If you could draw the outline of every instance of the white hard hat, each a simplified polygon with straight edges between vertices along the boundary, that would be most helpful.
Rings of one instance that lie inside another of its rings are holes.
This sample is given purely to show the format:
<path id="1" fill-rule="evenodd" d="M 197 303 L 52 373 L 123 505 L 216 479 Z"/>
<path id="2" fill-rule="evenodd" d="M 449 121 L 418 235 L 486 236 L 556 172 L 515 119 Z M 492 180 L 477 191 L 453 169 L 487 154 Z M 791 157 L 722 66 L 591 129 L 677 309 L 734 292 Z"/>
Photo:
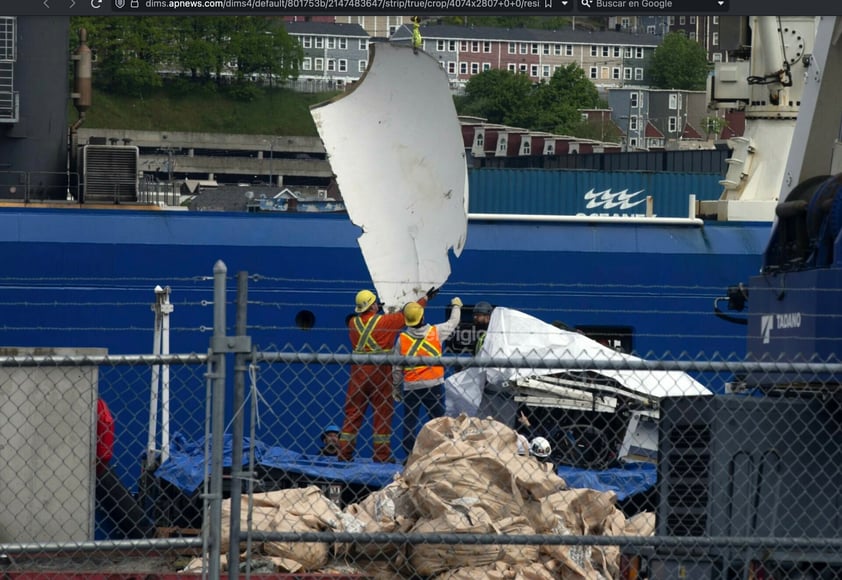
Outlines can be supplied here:
<path id="1" fill-rule="evenodd" d="M 530 453 L 537 458 L 544 459 L 550 456 L 551 450 L 551 446 L 548 440 L 543 437 L 535 437 L 530 444 Z"/>

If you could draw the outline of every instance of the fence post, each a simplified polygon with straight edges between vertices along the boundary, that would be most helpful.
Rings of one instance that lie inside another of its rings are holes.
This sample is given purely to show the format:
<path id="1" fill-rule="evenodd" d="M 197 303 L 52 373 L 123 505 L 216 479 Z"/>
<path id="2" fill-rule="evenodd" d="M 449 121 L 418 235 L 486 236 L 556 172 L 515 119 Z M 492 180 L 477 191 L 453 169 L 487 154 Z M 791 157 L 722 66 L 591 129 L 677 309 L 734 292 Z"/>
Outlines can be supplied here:
<path id="1" fill-rule="evenodd" d="M 242 452 L 243 448 L 244 426 L 243 407 L 245 396 L 245 381 L 247 354 L 239 351 L 235 354 L 234 371 L 234 387 L 233 408 L 231 485 L 230 496 L 231 500 L 229 557 L 229 580 L 236 580 L 239 576 L 240 511 L 240 500 L 242 489 L 243 467 Z M 247 329 L 248 273 L 241 271 L 238 275 L 236 320 L 235 321 L 235 334 L 239 337 L 246 336 Z"/>
<path id="2" fill-rule="evenodd" d="M 211 448 L 211 462 L 208 539 L 209 546 L 208 563 L 208 577 L 215 580 L 220 578 L 221 540 L 221 511 L 222 495 L 224 415 L 225 365 L 225 348 L 219 348 L 219 343 L 225 341 L 226 329 L 226 283 L 227 267 L 220 259 L 214 266 L 214 326 L 210 357 L 213 362 L 212 373 Z"/>

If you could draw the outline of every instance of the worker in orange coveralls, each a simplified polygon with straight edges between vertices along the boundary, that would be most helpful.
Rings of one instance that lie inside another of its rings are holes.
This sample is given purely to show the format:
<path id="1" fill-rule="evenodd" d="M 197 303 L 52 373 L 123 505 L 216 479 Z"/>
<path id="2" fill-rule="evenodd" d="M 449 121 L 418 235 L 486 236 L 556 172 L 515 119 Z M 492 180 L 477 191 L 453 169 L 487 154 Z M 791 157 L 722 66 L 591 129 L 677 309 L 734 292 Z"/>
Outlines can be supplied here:
<path id="1" fill-rule="evenodd" d="M 394 461 L 391 451 L 391 435 L 394 410 L 392 371 L 392 365 L 364 365 L 356 364 L 351 366 L 350 379 L 346 396 L 344 423 L 340 435 L 338 459 L 346 461 L 353 459 L 358 434 L 367 408 L 371 405 L 373 414 L 373 461 L 383 463 Z M 348 319 L 350 341 L 354 353 L 367 354 L 384 354 L 392 352 L 398 335 L 404 326 L 404 314 L 400 312 L 381 314 L 376 295 L 371 290 L 360 290 L 355 297 L 355 315 Z M 424 305 L 438 293 L 437 288 L 432 288 L 418 302 Z"/>

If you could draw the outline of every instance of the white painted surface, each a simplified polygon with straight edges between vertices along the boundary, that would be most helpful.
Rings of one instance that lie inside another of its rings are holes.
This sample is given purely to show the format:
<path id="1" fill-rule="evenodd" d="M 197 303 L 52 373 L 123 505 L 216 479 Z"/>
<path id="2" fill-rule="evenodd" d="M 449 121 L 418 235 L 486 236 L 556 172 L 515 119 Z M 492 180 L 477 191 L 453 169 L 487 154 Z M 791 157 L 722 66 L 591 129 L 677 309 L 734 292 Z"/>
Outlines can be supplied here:
<path id="1" fill-rule="evenodd" d="M 363 231 L 358 241 L 378 296 L 388 309 L 401 308 L 406 302 L 419 298 L 431 287 L 443 285 L 450 273 L 449 252 L 458 257 L 464 247 L 467 231 L 467 169 L 460 125 L 449 88 L 447 76 L 436 60 L 422 51 L 415 54 L 410 47 L 388 43 L 372 43 L 369 69 L 354 89 L 333 100 L 314 106 L 311 110 L 350 218 Z"/>

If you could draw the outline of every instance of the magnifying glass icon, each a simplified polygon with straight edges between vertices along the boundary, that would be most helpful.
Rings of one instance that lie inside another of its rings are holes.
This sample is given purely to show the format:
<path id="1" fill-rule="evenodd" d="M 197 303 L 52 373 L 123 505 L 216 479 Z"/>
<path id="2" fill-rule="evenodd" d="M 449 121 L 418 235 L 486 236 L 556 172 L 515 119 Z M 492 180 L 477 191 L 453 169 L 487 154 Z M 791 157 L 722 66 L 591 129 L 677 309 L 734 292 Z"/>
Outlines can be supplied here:
<path id="1" fill-rule="evenodd" d="M 591 8 L 591 0 L 581 0 L 581 5 L 588 8 Z"/>

